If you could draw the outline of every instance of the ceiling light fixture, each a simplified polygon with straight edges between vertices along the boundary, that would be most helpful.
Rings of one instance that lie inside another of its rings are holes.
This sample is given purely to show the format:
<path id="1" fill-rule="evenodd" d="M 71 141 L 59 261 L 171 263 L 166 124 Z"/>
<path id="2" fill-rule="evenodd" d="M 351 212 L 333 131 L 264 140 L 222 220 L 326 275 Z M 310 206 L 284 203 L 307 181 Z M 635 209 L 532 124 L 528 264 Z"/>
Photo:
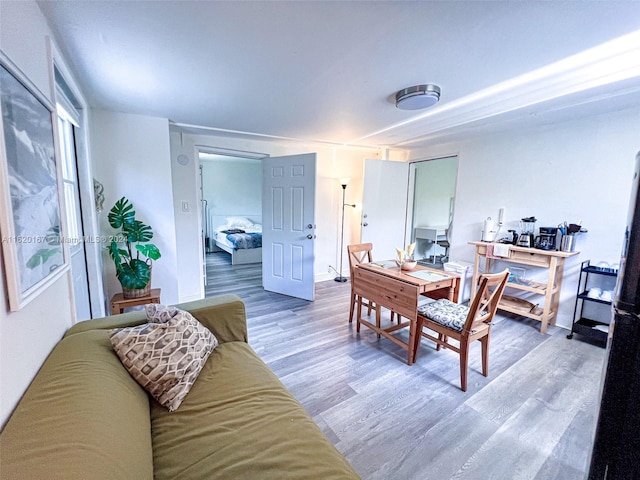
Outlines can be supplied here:
<path id="1" fill-rule="evenodd" d="M 429 107 L 437 103 L 440 97 L 440 87 L 432 84 L 425 85 L 419 85 L 406 88 L 397 92 L 395 97 L 396 101 L 396 107 L 405 110 L 416 110 Z"/>

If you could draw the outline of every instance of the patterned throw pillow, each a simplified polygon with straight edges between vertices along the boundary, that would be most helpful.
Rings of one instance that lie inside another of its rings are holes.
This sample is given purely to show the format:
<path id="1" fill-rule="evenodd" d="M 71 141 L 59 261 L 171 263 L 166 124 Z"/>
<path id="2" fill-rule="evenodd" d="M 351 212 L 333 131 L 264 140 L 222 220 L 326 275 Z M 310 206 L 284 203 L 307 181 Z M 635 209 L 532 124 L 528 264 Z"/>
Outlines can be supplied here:
<path id="1" fill-rule="evenodd" d="M 161 404 L 171 411 L 175 411 L 180 405 L 195 382 L 209 355 L 218 344 L 216 337 L 189 313 L 176 308 L 157 304 L 145 306 L 149 323 L 132 327 L 114 329 L 110 331 L 110 339 L 116 353 L 133 378 Z"/>

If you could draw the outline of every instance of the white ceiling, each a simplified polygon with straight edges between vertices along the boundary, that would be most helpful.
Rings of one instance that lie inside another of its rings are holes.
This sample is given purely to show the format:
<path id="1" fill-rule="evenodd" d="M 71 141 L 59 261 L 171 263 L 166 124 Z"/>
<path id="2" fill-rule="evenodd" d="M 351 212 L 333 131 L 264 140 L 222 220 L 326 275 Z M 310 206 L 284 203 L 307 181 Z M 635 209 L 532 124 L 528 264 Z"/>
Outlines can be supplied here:
<path id="1" fill-rule="evenodd" d="M 410 148 L 460 132 L 545 123 L 619 109 L 640 108 L 640 1 L 286 1 L 262 1 L 42 1 L 38 2 L 92 106 L 104 109 L 165 117 L 177 123 L 207 127 L 219 131 L 353 145 L 385 145 Z M 394 106 L 393 95 L 402 88 L 434 82 L 442 88 L 441 102 L 425 111 L 401 111 Z M 599 47 L 600 59 L 591 60 L 582 52 L 628 34 L 623 50 Z"/>

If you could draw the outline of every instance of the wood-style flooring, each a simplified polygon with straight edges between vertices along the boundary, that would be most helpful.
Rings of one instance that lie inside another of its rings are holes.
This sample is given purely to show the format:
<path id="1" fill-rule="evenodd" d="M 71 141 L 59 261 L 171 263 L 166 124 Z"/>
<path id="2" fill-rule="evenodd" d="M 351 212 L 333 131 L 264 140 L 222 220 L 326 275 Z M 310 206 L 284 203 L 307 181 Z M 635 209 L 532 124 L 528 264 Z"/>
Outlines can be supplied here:
<path id="1" fill-rule="evenodd" d="M 585 479 L 594 431 L 604 349 L 576 338 L 568 340 L 564 329 L 550 327 L 547 335 L 540 334 L 538 322 L 515 316 L 498 316 L 492 331 L 489 378 L 481 376 L 479 344 L 471 347 L 468 392 L 459 390 L 459 361 L 455 352 L 435 350 L 424 338 L 415 365 L 406 365 L 406 351 L 364 327 L 358 335 L 348 320 L 350 283 L 317 282 L 314 303 L 264 291 L 261 286 L 261 264 L 231 266 L 228 254 L 209 254 L 207 296 L 234 293 L 246 302 L 250 345 L 272 369 L 361 476 L 367 480 L 451 479 L 500 480 L 538 479 L 577 480 Z"/>

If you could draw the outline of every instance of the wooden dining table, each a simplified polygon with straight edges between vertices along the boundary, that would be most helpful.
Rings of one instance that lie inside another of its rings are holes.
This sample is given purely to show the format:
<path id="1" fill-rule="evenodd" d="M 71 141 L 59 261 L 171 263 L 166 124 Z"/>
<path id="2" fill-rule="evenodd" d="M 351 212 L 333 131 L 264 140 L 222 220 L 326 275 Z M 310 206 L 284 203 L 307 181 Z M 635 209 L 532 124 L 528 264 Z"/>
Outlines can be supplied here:
<path id="1" fill-rule="evenodd" d="M 437 299 L 444 298 L 457 303 L 459 299 L 460 289 L 460 277 L 452 273 L 423 266 L 418 264 L 410 271 L 401 270 L 392 260 L 382 262 L 363 263 L 356 265 L 351 281 L 354 294 L 370 300 L 380 306 L 384 307 L 401 316 L 402 320 L 396 324 L 383 328 L 380 322 L 380 308 L 376 309 L 375 324 L 362 317 L 362 308 L 358 303 L 357 320 L 357 332 L 362 324 L 375 331 L 380 336 L 385 337 L 408 351 L 407 364 L 413 365 L 415 348 L 421 337 L 417 331 L 417 314 L 418 306 L 421 296 Z M 402 328 L 409 327 L 409 338 L 407 342 L 392 333 Z"/>

